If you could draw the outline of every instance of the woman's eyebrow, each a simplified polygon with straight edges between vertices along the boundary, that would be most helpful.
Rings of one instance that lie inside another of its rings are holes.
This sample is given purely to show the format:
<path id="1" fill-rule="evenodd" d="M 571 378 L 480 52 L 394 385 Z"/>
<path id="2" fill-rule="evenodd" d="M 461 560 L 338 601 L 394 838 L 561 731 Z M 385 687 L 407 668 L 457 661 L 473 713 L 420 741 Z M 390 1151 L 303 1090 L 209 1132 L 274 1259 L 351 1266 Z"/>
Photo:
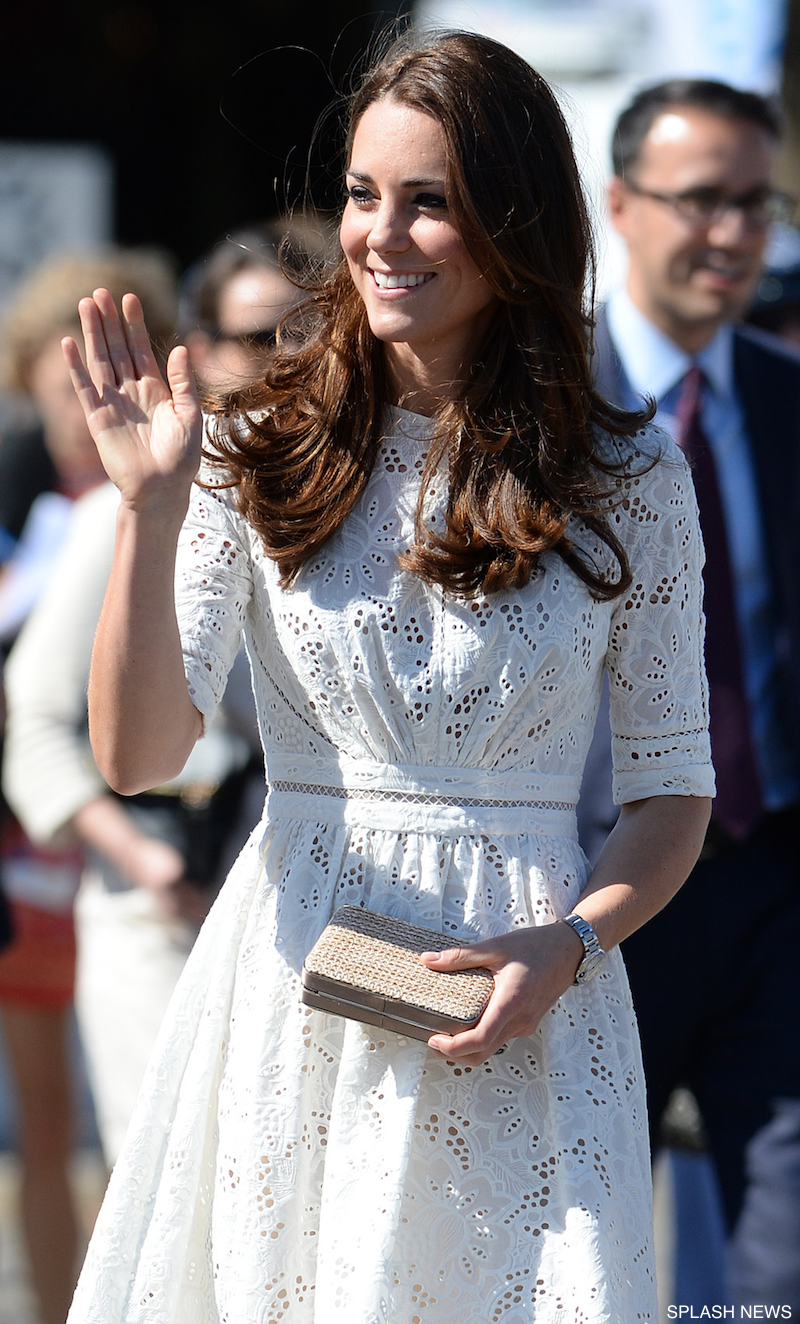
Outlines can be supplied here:
<path id="1" fill-rule="evenodd" d="M 400 181 L 400 186 L 406 188 L 435 187 L 445 189 L 444 180 L 440 178 L 430 178 L 426 179 L 408 178 Z M 345 171 L 347 175 L 363 183 L 373 184 L 374 180 L 371 175 L 349 168 Z"/>

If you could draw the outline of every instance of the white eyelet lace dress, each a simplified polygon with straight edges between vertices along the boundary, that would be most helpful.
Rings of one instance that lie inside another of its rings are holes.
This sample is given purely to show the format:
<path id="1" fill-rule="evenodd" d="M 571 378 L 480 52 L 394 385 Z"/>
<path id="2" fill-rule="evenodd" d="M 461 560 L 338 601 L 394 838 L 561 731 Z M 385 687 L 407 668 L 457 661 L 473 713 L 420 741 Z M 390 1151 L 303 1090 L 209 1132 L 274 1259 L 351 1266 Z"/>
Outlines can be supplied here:
<path id="1" fill-rule="evenodd" d="M 588 867 L 576 840 L 575 808 L 605 665 L 611 674 L 617 798 L 712 793 L 705 687 L 701 677 L 700 544 L 691 480 L 677 450 L 624 484 L 612 517 L 631 558 L 634 586 L 612 604 L 597 603 L 559 558 L 550 555 L 528 588 L 456 601 L 398 568 L 397 552 L 409 545 L 430 423 L 394 409 L 369 485 L 344 525 L 286 592 L 229 491 L 195 490 L 178 563 L 179 616 L 192 699 L 207 717 L 216 706 L 244 629 L 266 756 L 266 809 L 201 932 L 166 1019 L 89 1251 L 68 1324 L 610 1324 L 655 1320 L 648 1143 L 637 1034 L 621 957 L 614 951 L 598 979 L 567 991 L 530 1039 L 516 1039 L 479 1069 L 446 1063 L 421 1043 L 301 1006 L 298 989 L 303 958 L 338 905 L 357 903 L 472 941 L 568 914 L 585 883 Z M 427 496 L 431 517 L 440 519 L 443 490 Z"/>

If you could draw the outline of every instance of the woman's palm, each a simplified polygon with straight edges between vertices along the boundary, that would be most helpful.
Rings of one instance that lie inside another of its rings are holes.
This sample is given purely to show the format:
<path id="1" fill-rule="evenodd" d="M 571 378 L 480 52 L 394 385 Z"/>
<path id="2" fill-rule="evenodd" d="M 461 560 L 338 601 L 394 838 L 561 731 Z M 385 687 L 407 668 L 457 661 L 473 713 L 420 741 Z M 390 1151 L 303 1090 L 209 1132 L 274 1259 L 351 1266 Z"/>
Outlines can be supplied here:
<path id="1" fill-rule="evenodd" d="M 97 290 L 92 297 L 81 301 L 79 308 L 86 349 L 85 366 L 73 338 L 64 340 L 64 351 L 73 381 L 107 474 L 131 502 L 154 491 L 176 486 L 188 488 L 199 464 L 201 421 L 200 407 L 186 351 L 182 346 L 172 351 L 167 366 L 167 382 L 161 375 L 152 352 L 138 299 L 129 293 L 122 301 L 122 321 L 107 290 Z"/>

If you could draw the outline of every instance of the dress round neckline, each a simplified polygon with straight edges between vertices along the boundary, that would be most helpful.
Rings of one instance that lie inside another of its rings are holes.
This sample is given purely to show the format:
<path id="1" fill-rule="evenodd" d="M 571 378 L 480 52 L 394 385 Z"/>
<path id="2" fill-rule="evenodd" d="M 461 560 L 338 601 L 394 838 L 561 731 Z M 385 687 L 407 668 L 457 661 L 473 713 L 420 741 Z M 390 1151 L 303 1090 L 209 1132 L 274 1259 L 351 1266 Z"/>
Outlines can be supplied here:
<path id="1" fill-rule="evenodd" d="M 434 428 L 434 420 L 429 416 L 418 414 L 395 405 L 390 405 L 389 411 L 388 425 L 394 437 L 397 432 L 408 438 L 429 440 Z"/>

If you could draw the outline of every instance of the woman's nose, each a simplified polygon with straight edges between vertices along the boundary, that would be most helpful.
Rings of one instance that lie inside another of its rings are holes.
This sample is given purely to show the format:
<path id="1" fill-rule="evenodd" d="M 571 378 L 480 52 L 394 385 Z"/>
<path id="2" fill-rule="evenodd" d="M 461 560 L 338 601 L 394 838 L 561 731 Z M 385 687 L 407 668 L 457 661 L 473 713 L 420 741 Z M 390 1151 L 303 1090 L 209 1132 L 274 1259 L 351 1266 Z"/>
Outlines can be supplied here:
<path id="1" fill-rule="evenodd" d="M 403 213 L 403 209 L 389 200 L 383 200 L 374 215 L 369 237 L 369 245 L 376 252 L 403 252 L 409 248 L 411 241 L 408 222 Z"/>

